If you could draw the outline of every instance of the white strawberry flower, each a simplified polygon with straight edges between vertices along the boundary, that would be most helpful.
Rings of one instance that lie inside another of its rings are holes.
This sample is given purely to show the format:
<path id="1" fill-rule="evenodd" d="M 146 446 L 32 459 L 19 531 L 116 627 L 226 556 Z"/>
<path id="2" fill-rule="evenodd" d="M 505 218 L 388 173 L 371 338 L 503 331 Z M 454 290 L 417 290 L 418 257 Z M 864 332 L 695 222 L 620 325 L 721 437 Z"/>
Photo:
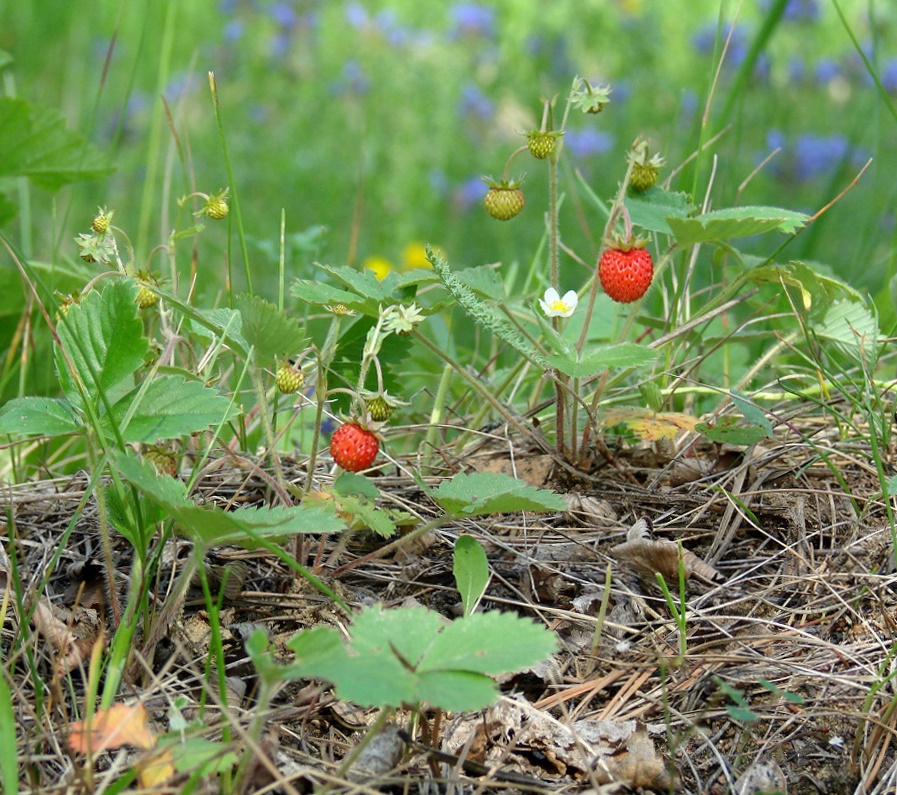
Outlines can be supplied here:
<path id="1" fill-rule="evenodd" d="M 544 293 L 544 298 L 539 300 L 540 306 L 547 317 L 570 317 L 575 310 L 578 302 L 578 296 L 575 290 L 570 290 L 561 298 L 557 290 L 550 286 Z"/>

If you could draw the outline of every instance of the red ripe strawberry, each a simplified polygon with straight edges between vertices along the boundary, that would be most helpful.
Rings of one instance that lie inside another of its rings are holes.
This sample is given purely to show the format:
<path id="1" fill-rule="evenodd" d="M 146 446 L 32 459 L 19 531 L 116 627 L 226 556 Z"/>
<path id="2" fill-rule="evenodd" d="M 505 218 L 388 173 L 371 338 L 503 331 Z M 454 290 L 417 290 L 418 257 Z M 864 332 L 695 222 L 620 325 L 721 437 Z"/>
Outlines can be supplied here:
<path id="1" fill-rule="evenodd" d="M 611 299 L 619 303 L 629 303 L 637 300 L 645 294 L 651 283 L 653 276 L 653 261 L 649 251 L 641 247 L 634 247 L 627 250 L 618 248 L 607 248 L 601 256 L 598 265 L 598 276 L 604 290 Z"/>
<path id="2" fill-rule="evenodd" d="M 355 472 L 368 468 L 373 464 L 379 449 L 379 440 L 375 434 L 357 423 L 350 422 L 342 425 L 335 431 L 331 439 L 330 453 L 336 463 L 345 470 Z"/>

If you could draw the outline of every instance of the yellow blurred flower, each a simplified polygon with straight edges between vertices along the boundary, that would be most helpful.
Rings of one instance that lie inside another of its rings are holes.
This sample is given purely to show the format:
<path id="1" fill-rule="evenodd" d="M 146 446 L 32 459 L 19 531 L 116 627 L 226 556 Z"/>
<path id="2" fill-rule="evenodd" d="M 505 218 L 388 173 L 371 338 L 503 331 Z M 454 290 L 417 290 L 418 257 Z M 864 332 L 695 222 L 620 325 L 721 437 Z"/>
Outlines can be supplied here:
<path id="1" fill-rule="evenodd" d="M 382 257 L 376 256 L 372 256 L 365 259 L 364 263 L 364 267 L 372 271 L 378 280 L 383 280 L 394 268 L 393 264 L 388 260 Z"/>
<path id="2" fill-rule="evenodd" d="M 408 270 L 424 268 L 428 269 L 433 267 L 426 256 L 426 249 L 425 244 L 419 241 L 412 241 L 406 245 L 403 251 L 403 269 Z M 441 253 L 437 247 L 433 247 L 437 253 Z"/>

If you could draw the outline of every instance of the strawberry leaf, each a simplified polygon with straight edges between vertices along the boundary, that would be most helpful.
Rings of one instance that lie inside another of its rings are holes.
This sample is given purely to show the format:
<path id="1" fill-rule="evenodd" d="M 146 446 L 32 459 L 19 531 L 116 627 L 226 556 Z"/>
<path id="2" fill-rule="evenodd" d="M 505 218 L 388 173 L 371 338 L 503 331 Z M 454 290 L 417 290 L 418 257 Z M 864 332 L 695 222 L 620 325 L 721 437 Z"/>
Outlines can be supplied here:
<path id="1" fill-rule="evenodd" d="M 530 666 L 552 653 L 556 645 L 555 636 L 531 621 L 509 613 L 485 613 L 449 621 L 427 608 L 411 607 L 385 610 L 378 604 L 358 614 L 351 629 L 348 646 L 344 645 L 337 630 L 329 627 L 302 631 L 286 644 L 295 654 L 295 663 L 281 670 L 286 677 L 318 677 L 334 682 L 339 697 L 366 706 L 382 707 L 427 704 L 453 711 L 463 711 L 483 708 L 496 700 L 497 688 L 489 676 Z M 274 664 L 270 653 L 261 648 L 262 639 L 253 639 L 253 648 L 250 653 L 261 673 L 270 676 Z"/>
<path id="2" fill-rule="evenodd" d="M 116 456 L 116 465 L 121 476 L 135 486 L 149 499 L 164 509 L 170 517 L 180 524 L 183 532 L 205 546 L 236 544 L 251 548 L 259 545 L 259 539 L 278 539 L 292 534 L 337 532 L 345 529 L 345 524 L 337 515 L 333 506 L 318 504 L 310 507 L 302 505 L 295 507 L 246 507 L 225 511 L 198 506 L 188 497 L 185 485 L 180 481 L 170 477 L 158 475 L 148 463 L 139 461 L 132 456 L 121 454 Z"/>
<path id="3" fill-rule="evenodd" d="M 625 204 L 633 224 L 643 229 L 664 234 L 672 234 L 669 219 L 686 219 L 694 209 L 686 193 L 670 192 L 659 188 L 655 188 L 648 192 L 637 195 L 630 195 L 626 197 Z"/>
<path id="4" fill-rule="evenodd" d="M 566 510 L 566 503 L 561 496 L 552 491 L 531 486 L 523 481 L 501 473 L 489 473 L 457 474 L 452 480 L 444 482 L 436 489 L 429 491 L 429 495 L 450 515 L 463 516 L 522 511 L 549 512 Z"/>
<path id="5" fill-rule="evenodd" d="M 242 318 L 241 332 L 246 341 L 255 348 L 257 359 L 262 362 L 274 359 L 278 356 L 298 354 L 305 345 L 306 339 L 297 320 L 258 295 L 242 295 L 237 298 L 237 308 Z"/>
<path id="6" fill-rule="evenodd" d="M 81 404 L 80 392 L 75 385 L 75 377 L 81 382 L 92 399 L 97 400 L 100 391 L 109 394 L 143 365 L 148 346 L 135 301 L 137 287 L 133 279 L 110 282 L 101 290 L 93 290 L 78 304 L 72 305 L 57 328 L 62 350 L 57 349 L 56 362 L 61 384 L 66 395 L 76 406 Z"/>
<path id="7" fill-rule="evenodd" d="M 619 343 L 596 347 L 591 349 L 582 356 L 577 356 L 575 351 L 553 355 L 548 360 L 551 366 L 563 373 L 572 377 L 587 377 L 608 369 L 624 367 L 635 367 L 647 364 L 657 358 L 657 352 L 644 346 L 633 343 Z"/>
<path id="8" fill-rule="evenodd" d="M 0 97 L 0 177 L 26 176 L 36 185 L 52 191 L 77 181 L 97 179 L 111 173 L 103 157 L 78 134 L 66 129 L 62 115 L 55 110 L 33 105 L 21 99 L 9 97 Z"/>
<path id="9" fill-rule="evenodd" d="M 113 406 L 111 420 L 119 426 L 125 441 L 147 443 L 176 437 L 205 430 L 211 426 L 225 421 L 235 413 L 234 407 L 229 399 L 195 381 L 187 381 L 180 375 L 157 376 L 143 388 L 128 393 Z"/>
<path id="10" fill-rule="evenodd" d="M 25 397 L 11 400 L 0 409 L 0 432 L 15 435 L 30 435 L 55 436 L 83 430 L 83 422 L 67 400 L 41 397 Z"/>
<path id="11" fill-rule="evenodd" d="M 698 243 L 752 236 L 772 231 L 778 231 L 788 234 L 792 234 L 807 223 L 811 218 L 805 214 L 772 207 L 748 206 L 713 211 L 689 218 L 669 216 L 666 220 L 679 245 L 690 245 Z"/>

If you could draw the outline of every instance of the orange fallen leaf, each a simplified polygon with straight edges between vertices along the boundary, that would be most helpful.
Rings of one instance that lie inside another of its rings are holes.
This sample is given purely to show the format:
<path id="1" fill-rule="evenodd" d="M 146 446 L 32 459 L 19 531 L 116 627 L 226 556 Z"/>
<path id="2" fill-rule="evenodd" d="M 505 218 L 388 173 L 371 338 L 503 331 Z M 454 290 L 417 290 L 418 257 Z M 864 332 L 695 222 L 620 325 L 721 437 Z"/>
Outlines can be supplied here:
<path id="1" fill-rule="evenodd" d="M 604 413 L 602 419 L 602 424 L 606 427 L 623 424 L 642 439 L 646 441 L 654 441 L 675 438 L 680 431 L 685 430 L 694 431 L 699 421 L 696 417 L 676 412 L 656 413 L 648 409 L 621 406 L 607 409 Z"/>
<path id="2" fill-rule="evenodd" d="M 107 749 L 113 749 L 126 745 L 130 745 L 145 749 L 153 748 L 156 744 L 156 736 L 149 727 L 146 710 L 142 704 L 136 703 L 131 705 L 116 704 L 109 708 L 98 710 L 90 720 L 75 722 L 70 725 L 69 746 L 74 752 L 94 754 Z"/>

